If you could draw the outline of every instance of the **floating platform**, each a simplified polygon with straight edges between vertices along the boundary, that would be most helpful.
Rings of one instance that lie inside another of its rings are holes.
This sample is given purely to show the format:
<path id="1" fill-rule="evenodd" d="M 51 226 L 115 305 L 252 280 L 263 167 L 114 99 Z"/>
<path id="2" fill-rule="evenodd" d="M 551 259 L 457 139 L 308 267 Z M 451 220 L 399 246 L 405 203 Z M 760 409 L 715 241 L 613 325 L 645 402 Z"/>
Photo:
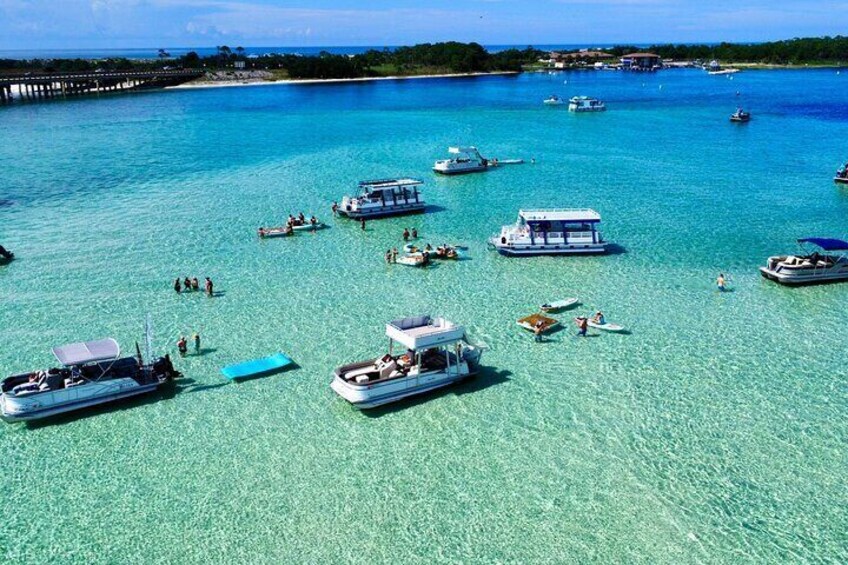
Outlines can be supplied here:
<path id="1" fill-rule="evenodd" d="M 292 360 L 282 353 L 279 353 L 274 355 L 266 357 L 243 362 L 225 367 L 221 369 L 221 373 L 230 380 L 255 377 L 270 374 L 281 370 L 293 364 Z"/>

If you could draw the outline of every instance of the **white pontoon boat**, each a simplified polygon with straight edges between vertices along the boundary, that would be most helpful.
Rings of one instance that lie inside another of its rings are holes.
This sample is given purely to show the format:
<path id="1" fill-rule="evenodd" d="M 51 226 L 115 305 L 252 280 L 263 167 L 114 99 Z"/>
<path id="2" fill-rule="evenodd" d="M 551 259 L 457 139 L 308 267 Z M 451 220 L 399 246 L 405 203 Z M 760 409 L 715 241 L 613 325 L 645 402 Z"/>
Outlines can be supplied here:
<path id="1" fill-rule="evenodd" d="M 808 238 L 798 240 L 803 253 L 798 255 L 774 256 L 768 258 L 767 266 L 759 268 L 763 277 L 785 285 L 794 286 L 844 281 L 848 278 L 848 242 L 842 240 L 827 238 Z M 804 246 L 811 246 L 819 248 L 826 253 L 811 252 Z"/>
<path id="2" fill-rule="evenodd" d="M 569 101 L 569 111 L 581 113 L 584 112 L 596 112 L 605 111 L 606 109 L 604 102 L 595 98 L 584 96 L 574 96 Z"/>
<path id="3" fill-rule="evenodd" d="M 357 196 L 344 196 L 338 211 L 341 215 L 356 219 L 365 219 L 421 212 L 425 209 L 426 205 L 418 187 L 422 185 L 422 181 L 410 178 L 397 178 L 362 181 L 358 182 L 362 192 Z"/>
<path id="4" fill-rule="evenodd" d="M 2 393 L 0 397 L 0 410 L 4 419 L 8 421 L 36 420 L 153 391 L 180 375 L 174 368 L 168 356 L 158 358 L 150 364 L 144 364 L 139 349 L 137 356 L 120 357 L 120 347 L 113 338 L 99 340 L 54 347 L 52 351 L 62 367 L 11 376 L 2 381 Z"/>
<path id="5" fill-rule="evenodd" d="M 604 253 L 607 245 L 598 229 L 601 219 L 598 213 L 590 209 L 540 209 L 536 210 L 520 210 L 517 223 L 513 225 L 503 226 L 501 233 L 490 238 L 489 243 L 503 255 L 595 254 Z"/>
<path id="6" fill-rule="evenodd" d="M 420 316 L 391 321 L 386 327 L 386 334 L 390 339 L 388 353 L 376 359 L 341 366 L 335 370 L 331 388 L 338 394 L 356 407 L 362 409 L 371 408 L 443 387 L 475 374 L 478 369 L 482 350 L 468 343 L 464 328 L 442 318 Z M 392 351 L 394 342 L 406 348 L 406 354 L 395 355 Z"/>

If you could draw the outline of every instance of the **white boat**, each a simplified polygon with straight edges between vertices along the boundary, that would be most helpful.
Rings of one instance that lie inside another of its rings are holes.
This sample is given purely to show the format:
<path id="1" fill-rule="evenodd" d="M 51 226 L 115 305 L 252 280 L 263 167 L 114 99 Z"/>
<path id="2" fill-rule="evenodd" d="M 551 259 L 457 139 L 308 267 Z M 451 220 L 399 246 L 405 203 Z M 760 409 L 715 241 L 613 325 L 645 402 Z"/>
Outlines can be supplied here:
<path id="1" fill-rule="evenodd" d="M 834 182 L 838 184 L 848 184 L 848 162 L 846 165 L 839 169 L 837 171 L 834 178 Z"/>
<path id="2" fill-rule="evenodd" d="M 750 112 L 747 112 L 740 108 L 738 108 L 730 117 L 730 122 L 745 123 L 751 121 L 751 116 Z"/>
<path id="3" fill-rule="evenodd" d="M 411 178 L 397 178 L 362 181 L 358 183 L 362 192 L 357 196 L 344 196 L 338 211 L 341 215 L 356 219 L 365 219 L 424 212 L 426 205 L 419 188 L 424 182 Z"/>
<path id="4" fill-rule="evenodd" d="M 584 112 L 594 112 L 605 111 L 606 109 L 604 102 L 595 98 L 584 96 L 574 96 L 569 101 L 569 111 L 581 113 Z"/>
<path id="5" fill-rule="evenodd" d="M 601 219 L 598 213 L 590 209 L 529 209 L 519 211 L 518 220 L 515 224 L 502 227 L 500 234 L 490 237 L 489 242 L 500 254 L 509 256 L 528 255 L 597 254 L 606 252 L 607 245 L 598 229 Z"/>
<path id="6" fill-rule="evenodd" d="M 760 271 L 763 277 L 788 286 L 795 286 L 845 281 L 848 280 L 848 242 L 839 239 L 823 238 L 805 238 L 797 241 L 802 248 L 802 253 L 797 256 L 793 255 L 773 256 L 768 258 L 766 267 L 760 267 Z M 813 246 L 825 252 L 809 252 L 809 246 Z"/>
<path id="7" fill-rule="evenodd" d="M 727 69 L 724 69 L 712 71 L 708 71 L 709 76 L 710 75 L 727 75 L 734 74 L 740 72 L 740 70 L 738 69 L 731 68 Z"/>
<path id="8" fill-rule="evenodd" d="M 435 162 L 433 169 L 436 173 L 447 175 L 455 175 L 486 171 L 489 167 L 489 161 L 480 154 L 476 147 L 470 146 L 466 147 L 449 147 L 449 153 L 456 156 L 450 159 L 440 160 Z"/>
<path id="9" fill-rule="evenodd" d="M 557 95 L 553 95 L 543 101 L 543 104 L 548 105 L 555 106 L 560 105 L 564 105 L 565 101 Z"/>
<path id="10" fill-rule="evenodd" d="M 442 318 L 420 316 L 398 319 L 386 325 L 386 334 L 390 339 L 388 353 L 378 358 L 341 366 L 335 370 L 331 388 L 343 398 L 359 409 L 371 408 L 437 389 L 473 375 L 478 370 L 482 349 L 468 344 L 464 328 Z M 405 348 L 407 352 L 399 356 L 392 353 L 395 342 Z"/>
<path id="11" fill-rule="evenodd" d="M 174 369 L 168 356 L 158 358 L 150 364 L 144 365 L 139 349 L 137 357 L 120 357 L 120 347 L 113 338 L 54 347 L 52 351 L 62 367 L 12 376 L 3 380 L 0 398 L 0 412 L 6 421 L 24 421 L 44 418 L 153 391 L 181 374 Z"/>
<path id="12" fill-rule="evenodd" d="M 590 317 L 587 321 L 588 326 L 602 331 L 615 332 L 621 332 L 626 331 L 624 327 L 619 325 L 605 322 L 606 323 L 601 323 L 595 322 Z"/>
<path id="13" fill-rule="evenodd" d="M 562 311 L 575 305 L 579 302 L 578 298 L 569 298 L 561 300 L 546 303 L 540 306 L 541 311 L 546 313 Z"/>
<path id="14" fill-rule="evenodd" d="M 494 160 L 495 166 L 502 165 L 511 165 L 524 164 L 524 159 L 503 159 L 501 160 Z"/>

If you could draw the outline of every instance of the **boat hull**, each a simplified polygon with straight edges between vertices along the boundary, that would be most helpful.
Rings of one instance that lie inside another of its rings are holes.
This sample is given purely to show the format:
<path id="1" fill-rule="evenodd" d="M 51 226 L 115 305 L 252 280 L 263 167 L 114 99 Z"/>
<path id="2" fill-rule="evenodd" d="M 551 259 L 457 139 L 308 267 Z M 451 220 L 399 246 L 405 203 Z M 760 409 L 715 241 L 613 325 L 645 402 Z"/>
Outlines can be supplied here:
<path id="1" fill-rule="evenodd" d="M 442 372 L 436 372 L 415 376 L 410 376 L 368 386 L 357 386 L 347 383 L 340 376 L 336 375 L 330 385 L 335 392 L 356 408 L 361 410 L 374 408 L 402 400 L 410 397 L 428 393 L 453 384 L 473 376 L 473 372 L 464 372 L 449 374 Z"/>
<path id="2" fill-rule="evenodd" d="M 369 210 L 347 210 L 341 209 L 338 211 L 340 215 L 353 219 L 373 219 L 393 216 L 397 216 L 421 213 L 425 211 L 426 205 L 422 203 L 421 204 Z"/>
<path id="3" fill-rule="evenodd" d="M 489 167 L 485 165 L 484 165 L 459 169 L 446 169 L 438 168 L 434 167 L 433 170 L 435 173 L 447 176 L 454 176 L 487 171 Z"/>
<path id="4" fill-rule="evenodd" d="M 570 245 L 562 244 L 558 245 L 508 246 L 497 243 L 492 244 L 500 254 L 506 256 L 530 256 L 553 255 L 597 255 L 606 253 L 606 244 L 582 244 Z"/>
<path id="5" fill-rule="evenodd" d="M 834 177 L 834 182 L 838 184 L 844 184 L 848 185 L 848 177 Z"/>
<path id="6" fill-rule="evenodd" d="M 111 380 L 107 383 L 95 383 L 64 389 L 50 393 L 51 397 L 47 403 L 43 394 L 23 397 L 13 397 L 3 394 L 0 398 L 0 413 L 6 422 L 32 421 L 50 417 L 151 392 L 163 385 L 165 381 L 140 385 L 131 378 Z"/>
<path id="7" fill-rule="evenodd" d="M 825 284 L 848 281 L 848 271 L 831 273 L 805 274 L 779 273 L 766 267 L 760 267 L 760 271 L 762 276 L 767 279 L 786 286 L 804 286 L 821 284 Z"/>
<path id="8" fill-rule="evenodd" d="M 302 225 L 292 226 L 292 230 L 297 231 L 314 231 L 319 230 L 324 228 L 325 226 L 324 224 L 319 222 L 319 223 L 313 225 L 311 224 L 306 224 Z"/>

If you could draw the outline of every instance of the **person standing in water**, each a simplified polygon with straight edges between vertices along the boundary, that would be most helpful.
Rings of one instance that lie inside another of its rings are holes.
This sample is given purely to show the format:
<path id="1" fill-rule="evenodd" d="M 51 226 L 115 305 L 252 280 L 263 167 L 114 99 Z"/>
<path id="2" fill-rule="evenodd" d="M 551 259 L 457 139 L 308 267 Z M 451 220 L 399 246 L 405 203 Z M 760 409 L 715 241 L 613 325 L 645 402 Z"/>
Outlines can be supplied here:
<path id="1" fill-rule="evenodd" d="M 365 218 L 361 218 L 361 229 L 364 231 L 366 229 L 366 225 Z"/>
<path id="2" fill-rule="evenodd" d="M 726 281 L 724 276 L 721 272 L 716 280 L 717 287 L 720 292 L 722 292 L 726 291 Z"/>
<path id="3" fill-rule="evenodd" d="M 181 356 L 184 356 L 187 352 L 187 341 L 185 337 L 186 336 L 180 336 L 180 337 L 177 343 L 178 350 Z"/>
<path id="4" fill-rule="evenodd" d="M 176 278 L 174 282 L 174 289 L 179 295 L 181 292 L 181 283 L 179 278 Z"/>
<path id="5" fill-rule="evenodd" d="M 191 280 L 191 288 L 194 292 L 199 290 L 199 283 L 197 277 L 193 277 Z"/>
<path id="6" fill-rule="evenodd" d="M 402 235 L 402 237 L 405 242 L 409 240 L 410 234 L 408 228 L 404 228 Z"/>
<path id="7" fill-rule="evenodd" d="M 588 318 L 582 316 L 577 318 L 576 317 L 576 322 L 579 329 L 578 336 L 583 337 L 587 337 L 588 325 Z"/>
<path id="8" fill-rule="evenodd" d="M 544 324 L 542 320 L 537 320 L 535 324 L 533 329 L 535 342 L 540 343 L 543 341 L 542 329 Z"/>
<path id="9" fill-rule="evenodd" d="M 200 336 L 198 332 L 196 332 L 193 337 L 195 349 L 195 354 L 200 354 L 201 348 L 201 340 Z"/>
<path id="10" fill-rule="evenodd" d="M 334 217 L 337 216 L 338 210 L 338 203 L 336 202 L 334 202 L 331 208 Z"/>
<path id="11" fill-rule="evenodd" d="M 207 296 L 212 297 L 213 295 L 213 283 L 210 278 L 211 277 L 206 277 L 205 280 L 205 289 Z"/>
<path id="12" fill-rule="evenodd" d="M 413 239 L 417 239 L 418 238 L 418 234 L 417 229 L 413 227 L 411 232 L 411 236 Z"/>

